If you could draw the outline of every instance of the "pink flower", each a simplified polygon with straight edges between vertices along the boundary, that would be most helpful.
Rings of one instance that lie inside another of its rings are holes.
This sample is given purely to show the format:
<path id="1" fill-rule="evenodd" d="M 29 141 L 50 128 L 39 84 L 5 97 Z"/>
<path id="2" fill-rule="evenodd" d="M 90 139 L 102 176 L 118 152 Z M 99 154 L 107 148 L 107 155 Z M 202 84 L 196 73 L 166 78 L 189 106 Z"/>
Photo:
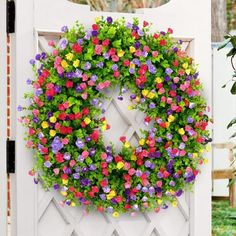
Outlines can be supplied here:
<path id="1" fill-rule="evenodd" d="M 175 82 L 173 83 L 178 83 L 179 81 L 179 77 L 174 77 L 173 81 Z"/>
<path id="2" fill-rule="evenodd" d="M 30 140 L 28 140 L 26 144 L 27 147 L 30 148 L 33 146 L 33 142 Z"/>
<path id="3" fill-rule="evenodd" d="M 138 51 L 137 49 L 134 55 L 138 57 L 142 56 L 142 52 L 139 48 Z"/>
<path id="4" fill-rule="evenodd" d="M 158 51 L 154 51 L 153 50 L 152 55 L 154 58 L 158 56 Z"/>
<path id="5" fill-rule="evenodd" d="M 67 145 L 69 143 L 69 139 L 67 138 L 63 138 L 65 139 L 61 139 L 62 144 Z"/>
<path id="6" fill-rule="evenodd" d="M 34 116 L 38 116 L 39 114 L 39 110 L 35 109 L 33 109 L 32 112 Z"/>
<path id="7" fill-rule="evenodd" d="M 69 164 L 71 167 L 75 166 L 76 162 L 75 160 L 70 160 Z"/>
<path id="8" fill-rule="evenodd" d="M 184 150 L 180 150 L 179 152 L 179 156 L 183 157 L 184 156 L 186 155 L 186 151 Z"/>
<path id="9" fill-rule="evenodd" d="M 52 55 L 54 56 L 58 56 L 58 49 L 57 51 L 56 49 L 52 51 Z"/>
<path id="10" fill-rule="evenodd" d="M 157 187 L 162 187 L 162 181 L 157 181 L 156 183 Z"/>
<path id="11" fill-rule="evenodd" d="M 106 87 L 109 87 L 110 85 L 110 81 L 108 80 L 107 79 L 104 83 L 105 88 Z"/>
<path id="12" fill-rule="evenodd" d="M 144 53 L 145 52 L 149 52 L 150 50 L 149 46 L 145 45 L 143 48 Z"/>
<path id="13" fill-rule="evenodd" d="M 87 74 L 83 74 L 82 77 L 82 81 L 87 81 L 88 79 L 88 75 Z"/>
<path id="14" fill-rule="evenodd" d="M 55 46 L 55 42 L 53 40 L 49 40 L 51 41 L 48 41 L 48 45 L 51 46 Z"/>
<path id="15" fill-rule="evenodd" d="M 158 92 L 160 94 L 161 94 L 165 93 L 165 89 L 163 87 L 159 89 Z"/>
<path id="16" fill-rule="evenodd" d="M 124 167 L 125 170 L 129 170 L 131 165 L 129 164 L 131 163 L 125 162 Z"/>
<path id="17" fill-rule="evenodd" d="M 132 169 L 129 169 L 128 174 L 132 176 L 132 174 L 133 176 L 136 172 L 134 168 L 130 168 Z"/>
<path id="18" fill-rule="evenodd" d="M 62 74 L 64 71 L 64 69 L 60 66 L 58 66 L 57 69 L 58 74 Z"/>
<path id="19" fill-rule="evenodd" d="M 82 156 L 86 158 L 87 157 L 89 156 L 89 152 L 86 150 L 82 152 Z"/>
<path id="20" fill-rule="evenodd" d="M 129 182 L 125 182 L 125 184 L 124 184 L 126 189 L 127 189 L 131 187 L 131 183 Z"/>
<path id="21" fill-rule="evenodd" d="M 119 61 L 119 57 L 116 55 L 112 55 L 112 61 L 114 62 L 118 62 Z"/>
<path id="22" fill-rule="evenodd" d="M 188 138 L 185 134 L 184 136 L 183 134 L 182 139 L 184 142 L 188 141 Z"/>
<path id="23" fill-rule="evenodd" d="M 28 132 L 30 136 L 35 134 L 35 130 L 31 128 L 30 127 Z"/>
<path id="24" fill-rule="evenodd" d="M 167 100 L 167 104 L 171 104 L 172 102 L 172 98 L 168 97 Z"/>
<path id="25" fill-rule="evenodd" d="M 101 155 L 102 160 L 105 160 L 107 157 L 107 155 L 104 151 Z"/>
<path id="26" fill-rule="evenodd" d="M 163 96 L 161 98 L 161 102 L 165 103 L 167 99 L 165 98 L 167 97 Z"/>
<path id="27" fill-rule="evenodd" d="M 95 54 L 97 55 L 101 55 L 102 51 L 102 45 L 96 45 L 95 48 Z"/>

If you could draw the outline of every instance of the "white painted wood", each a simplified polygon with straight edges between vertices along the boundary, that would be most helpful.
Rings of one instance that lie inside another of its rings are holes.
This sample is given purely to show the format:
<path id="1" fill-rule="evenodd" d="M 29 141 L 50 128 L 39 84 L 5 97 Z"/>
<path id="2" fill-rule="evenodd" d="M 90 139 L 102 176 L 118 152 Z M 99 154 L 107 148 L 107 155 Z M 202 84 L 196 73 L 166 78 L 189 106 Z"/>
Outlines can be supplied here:
<path id="1" fill-rule="evenodd" d="M 0 163 L 0 191 L 1 195 L 0 206 L 0 235 L 7 235 L 7 186 L 6 163 L 6 125 L 7 119 L 6 121 L 7 102 L 6 98 L 7 84 L 7 74 L 6 76 L 7 68 L 6 62 L 7 58 L 6 56 L 7 54 L 7 49 L 6 44 L 7 40 L 6 29 L 6 1 L 0 1 L 0 46 L 1 44 L 0 51 L 0 63 L 1 67 L 0 72 L 0 79 L 1 83 L 0 90 L 0 128 L 1 131 L 0 136 L 0 148 L 1 152 Z"/>
<path id="2" fill-rule="evenodd" d="M 214 132 L 213 137 L 214 143 L 219 143 L 230 142 L 229 138 L 232 134 L 235 129 L 234 128 L 230 129 L 226 128 L 231 119 L 236 118 L 236 97 L 232 95 L 229 91 L 232 85 L 232 81 L 225 89 L 221 87 L 226 83 L 232 78 L 233 70 L 231 66 L 230 59 L 225 57 L 227 53 L 230 49 L 230 46 L 223 49 L 219 51 L 216 49 L 222 44 L 220 43 L 212 45 L 213 61 L 213 81 L 214 79 L 213 88 L 213 108 L 214 128 Z M 220 169 L 229 168 L 230 162 L 228 158 L 228 150 L 224 149 L 217 149 L 213 148 L 213 169 Z M 215 180 L 213 184 L 213 196 L 228 196 L 229 194 L 227 184 L 228 186 L 228 180 Z M 230 141 L 236 141 L 235 139 Z"/>
<path id="3" fill-rule="evenodd" d="M 119 219 L 115 219 L 108 215 L 94 212 L 84 216 L 82 208 L 60 208 L 60 196 L 52 191 L 47 193 L 38 186 L 34 186 L 31 178 L 26 174 L 32 165 L 32 154 L 24 148 L 24 141 L 21 139 L 24 129 L 17 123 L 17 173 L 17 209 L 16 213 L 17 217 L 16 230 L 14 236 L 52 236 L 53 229 L 63 236 L 78 235 L 90 236 L 94 235 L 121 236 L 145 235 L 158 236 L 190 236 L 210 235 L 211 230 L 210 214 L 211 210 L 210 205 L 211 188 L 210 175 L 211 164 L 203 168 L 203 173 L 197 180 L 194 197 L 189 198 L 189 194 L 185 194 L 179 202 L 179 207 L 163 210 L 159 213 L 138 214 L 135 218 L 123 214 Z M 206 96 L 211 106 L 211 77 L 210 24 L 210 0 L 173 0 L 169 3 L 157 9 L 144 9 L 135 14 L 96 12 L 90 12 L 89 7 L 72 3 L 65 0 L 17 0 L 17 26 L 16 53 L 17 97 L 17 103 L 24 104 L 23 91 L 28 91 L 24 82 L 32 73 L 28 61 L 40 47 L 45 49 L 45 40 L 40 36 L 45 36 L 45 32 L 50 32 L 57 35 L 63 25 L 73 25 L 77 19 L 87 26 L 91 24 L 96 16 L 111 15 L 114 19 L 124 16 L 128 21 L 137 16 L 141 21 L 145 19 L 154 23 L 153 29 L 158 30 L 166 29 L 171 26 L 175 29 L 175 38 L 194 39 L 187 50 L 195 57 L 200 66 L 201 75 L 205 85 Z M 135 143 L 135 137 L 131 137 L 135 132 L 135 136 L 139 135 L 136 122 L 139 122 L 135 115 L 126 117 L 123 105 L 114 100 L 112 104 L 112 112 L 120 112 L 120 122 L 124 125 L 123 133 L 127 133 Z"/>

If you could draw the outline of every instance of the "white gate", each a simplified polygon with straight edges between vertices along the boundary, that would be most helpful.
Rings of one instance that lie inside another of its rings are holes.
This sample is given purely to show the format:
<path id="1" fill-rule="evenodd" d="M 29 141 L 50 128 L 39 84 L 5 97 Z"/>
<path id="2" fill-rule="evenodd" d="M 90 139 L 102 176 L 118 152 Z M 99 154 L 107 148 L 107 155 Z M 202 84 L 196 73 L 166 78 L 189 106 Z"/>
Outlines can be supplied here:
<path id="1" fill-rule="evenodd" d="M 6 120 L 7 102 L 6 98 L 7 80 L 7 56 L 6 58 L 7 53 L 7 49 L 6 44 L 7 40 L 6 29 L 6 1 L 0 1 L 0 58 L 0 68 L 1 66 L 0 73 L 0 111 L 0 148 L 1 152 L 0 161 L 0 191 L 1 195 L 0 206 L 0 235 L 6 235 L 7 231 L 7 184 L 6 163 L 6 124 L 7 124 Z"/>
<path id="2" fill-rule="evenodd" d="M 202 168 L 203 172 L 195 185 L 195 194 L 185 194 L 179 201 L 179 207 L 163 210 L 159 213 L 150 213 L 140 214 L 134 217 L 123 215 L 117 219 L 105 214 L 92 212 L 88 215 L 84 214 L 82 208 L 60 207 L 60 196 L 52 191 L 47 193 L 38 185 L 33 184 L 32 178 L 28 176 L 28 171 L 32 166 L 32 153 L 26 150 L 23 138 L 24 128 L 17 123 L 16 132 L 16 197 L 13 227 L 13 236 L 49 236 L 53 235 L 68 236 L 174 236 L 210 236 L 211 232 L 211 206 L 211 189 L 210 164 Z M 23 92 L 27 90 L 25 81 L 32 73 L 28 61 L 37 51 L 47 50 L 46 43 L 48 39 L 58 37 L 61 26 L 66 25 L 71 26 L 77 20 L 88 26 L 92 24 L 95 16 L 109 15 L 116 19 L 124 16 L 127 20 L 137 17 L 154 23 L 153 29 L 162 30 L 172 26 L 175 32 L 174 36 L 185 41 L 184 45 L 200 65 L 199 69 L 205 85 L 206 97 L 211 105 L 211 59 L 210 36 L 210 18 L 211 0 L 173 0 L 160 8 L 139 10 L 137 14 L 130 14 L 99 12 L 91 12 L 88 6 L 74 4 L 66 0 L 17 0 L 16 5 L 16 78 L 17 104 L 24 104 Z M 127 117 L 122 111 L 122 105 L 114 98 L 108 106 L 108 122 L 110 115 L 112 124 L 112 114 L 116 115 L 116 122 L 119 122 L 119 135 L 115 129 L 108 135 L 117 136 L 126 133 L 134 143 L 139 135 L 137 128 L 139 124 L 139 114 L 133 113 Z"/>

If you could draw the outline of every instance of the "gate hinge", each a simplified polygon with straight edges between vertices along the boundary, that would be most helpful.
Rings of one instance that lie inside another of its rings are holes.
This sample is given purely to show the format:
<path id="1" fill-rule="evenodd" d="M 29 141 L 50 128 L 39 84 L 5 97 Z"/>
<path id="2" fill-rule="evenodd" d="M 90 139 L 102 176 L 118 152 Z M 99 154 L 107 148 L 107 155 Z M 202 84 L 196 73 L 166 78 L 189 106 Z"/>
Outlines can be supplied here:
<path id="1" fill-rule="evenodd" d="M 15 2 L 12 0 L 9 1 L 7 0 L 6 9 L 7 7 L 6 12 L 7 10 L 6 15 L 6 25 L 7 29 L 6 30 L 7 34 L 12 33 L 16 32 L 15 31 Z"/>
<path id="2" fill-rule="evenodd" d="M 7 163 L 7 171 L 8 175 L 10 173 L 15 173 L 15 141 L 13 140 L 9 140 L 8 138 L 6 145 L 7 151 L 6 149 Z"/>

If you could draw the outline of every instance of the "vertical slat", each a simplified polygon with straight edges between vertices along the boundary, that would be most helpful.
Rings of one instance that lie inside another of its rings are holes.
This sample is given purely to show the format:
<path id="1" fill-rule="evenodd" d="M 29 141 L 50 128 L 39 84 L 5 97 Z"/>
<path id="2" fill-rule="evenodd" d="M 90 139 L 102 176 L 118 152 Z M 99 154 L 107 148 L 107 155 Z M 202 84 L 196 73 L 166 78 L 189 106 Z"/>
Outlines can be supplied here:
<path id="1" fill-rule="evenodd" d="M 22 137 L 25 131 L 21 124 L 17 121 L 16 130 L 16 188 L 17 199 L 15 203 L 17 207 L 15 214 L 17 221 L 16 230 L 13 236 L 36 236 L 35 231 L 35 221 L 37 220 L 35 216 L 35 187 L 32 180 L 28 175 L 28 171 L 32 168 L 32 154 L 25 147 L 25 142 Z M 27 91 L 26 79 L 33 76 L 31 68 L 28 62 L 34 54 L 35 48 L 33 27 L 34 19 L 34 1 L 30 0 L 16 0 L 16 92 L 16 104 L 20 104 L 24 106 L 26 101 L 23 98 L 23 92 Z M 21 114 L 17 114 L 18 118 Z"/>
<path id="2" fill-rule="evenodd" d="M 0 58 L 0 63 L 1 67 L 0 72 L 0 79 L 1 83 L 0 90 L 0 127 L 0 148 L 1 152 L 0 163 L 0 191 L 1 195 L 0 206 L 0 235 L 7 236 L 7 187 L 6 164 L 6 112 L 7 108 L 6 93 L 7 78 L 6 73 L 6 64 L 7 56 L 6 58 L 7 51 L 6 44 L 7 40 L 6 35 L 6 1 L 0 1 L 0 43 L 1 47 Z"/>

